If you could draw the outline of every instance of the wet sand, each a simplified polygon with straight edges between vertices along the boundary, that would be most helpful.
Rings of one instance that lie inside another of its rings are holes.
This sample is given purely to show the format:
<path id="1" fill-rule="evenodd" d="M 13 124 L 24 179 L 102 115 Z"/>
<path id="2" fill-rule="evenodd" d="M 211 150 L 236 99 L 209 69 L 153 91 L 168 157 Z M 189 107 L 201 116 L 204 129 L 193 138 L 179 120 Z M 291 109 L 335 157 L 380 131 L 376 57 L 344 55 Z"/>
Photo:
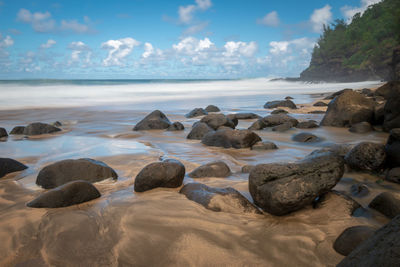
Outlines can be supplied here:
<path id="1" fill-rule="evenodd" d="M 263 139 L 275 142 L 280 149 L 271 151 L 254 151 L 247 149 L 226 149 L 204 146 L 198 141 L 185 139 L 192 124 L 200 118 L 187 119 L 183 115 L 191 110 L 187 108 L 173 109 L 170 102 L 160 107 L 170 120 L 182 122 L 186 129 L 182 132 L 151 131 L 145 132 L 133 132 L 132 127 L 146 115 L 147 111 L 124 107 L 115 108 L 93 107 L 0 111 L 1 126 L 10 131 L 13 126 L 39 121 L 51 123 L 59 119 L 63 124 L 63 131 L 57 134 L 25 139 L 17 136 L 11 136 L 4 142 L 0 143 L 2 157 L 11 157 L 29 166 L 27 170 L 0 178 L 0 266 L 334 266 L 344 257 L 333 250 L 332 245 L 336 237 L 347 227 L 363 224 L 379 227 L 388 221 L 382 215 L 368 209 L 367 204 L 381 191 L 398 191 L 400 186 L 385 181 L 377 183 L 382 177 L 364 173 L 347 172 L 334 189 L 350 195 L 350 186 L 361 181 L 369 187 L 371 193 L 363 198 L 355 198 L 366 210 L 350 217 L 341 198 L 327 199 L 317 210 L 310 207 L 283 217 L 268 215 L 246 215 L 211 211 L 179 194 L 179 189 L 160 188 L 142 193 L 135 193 L 133 189 L 134 177 L 145 165 L 163 158 L 175 158 L 184 163 L 187 173 L 202 164 L 215 160 L 223 160 L 229 165 L 233 173 L 230 177 L 194 179 L 185 176 L 184 183 L 196 181 L 217 187 L 234 187 L 251 200 L 248 188 L 248 175 L 240 172 L 242 166 L 249 164 L 296 161 L 318 148 L 335 143 L 355 144 L 362 141 L 385 142 L 388 134 L 379 132 L 364 134 L 349 133 L 347 129 L 327 127 L 306 130 L 293 129 L 281 134 L 267 129 L 257 132 Z M 86 157 L 102 160 L 117 171 L 119 177 L 117 181 L 107 180 L 94 184 L 102 194 L 101 198 L 67 208 L 47 209 L 28 208 L 24 205 L 44 190 L 34 184 L 40 168 L 59 160 Z M 237 107 L 226 100 L 221 100 L 222 112 L 226 114 L 240 111 L 253 112 L 265 117 L 270 110 L 251 107 Z M 314 144 L 301 144 L 291 141 L 291 135 L 302 131 L 311 132 L 323 138 L 322 142 Z M 319 122 L 324 114 L 301 114 L 314 109 L 325 110 L 325 107 L 312 107 L 304 102 L 304 107 L 291 113 L 298 120 L 314 119 Z M 255 120 L 241 120 L 237 128 L 245 129 Z M 195 108 L 201 104 L 185 103 Z M 210 100 L 209 104 L 219 104 Z"/>

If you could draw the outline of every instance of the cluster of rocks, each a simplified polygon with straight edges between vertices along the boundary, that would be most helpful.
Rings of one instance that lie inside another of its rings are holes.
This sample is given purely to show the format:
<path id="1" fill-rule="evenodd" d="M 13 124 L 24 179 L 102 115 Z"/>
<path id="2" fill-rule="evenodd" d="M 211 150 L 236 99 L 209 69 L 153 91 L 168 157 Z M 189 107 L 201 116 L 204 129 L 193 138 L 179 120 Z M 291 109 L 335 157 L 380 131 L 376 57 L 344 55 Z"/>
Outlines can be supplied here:
<path id="1" fill-rule="evenodd" d="M 135 131 L 154 130 L 158 130 L 179 131 L 184 130 L 184 127 L 182 123 L 178 122 L 171 123 L 171 122 L 164 113 L 158 110 L 155 110 L 149 114 L 139 122 L 137 123 L 133 129 Z"/>
<path id="2" fill-rule="evenodd" d="M 63 125 L 61 123 L 57 121 L 56 123 L 50 124 L 38 122 L 32 123 L 26 126 L 15 126 L 8 134 L 5 128 L 0 127 L 0 138 L 5 138 L 9 136 L 10 135 L 25 135 L 29 136 L 45 134 L 49 134 L 57 132 L 62 131 L 59 127 Z"/>

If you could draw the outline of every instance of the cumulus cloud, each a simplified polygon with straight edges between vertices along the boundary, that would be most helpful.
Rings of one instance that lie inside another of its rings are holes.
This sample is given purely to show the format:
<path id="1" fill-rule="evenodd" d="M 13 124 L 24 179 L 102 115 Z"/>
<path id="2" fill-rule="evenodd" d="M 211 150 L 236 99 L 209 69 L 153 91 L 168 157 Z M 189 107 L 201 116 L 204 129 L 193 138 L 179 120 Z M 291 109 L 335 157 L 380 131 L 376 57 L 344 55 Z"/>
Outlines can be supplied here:
<path id="1" fill-rule="evenodd" d="M 205 10 L 211 7 L 212 5 L 212 4 L 211 0 L 195 0 L 196 3 L 199 9 Z"/>
<path id="2" fill-rule="evenodd" d="M 319 33 L 323 30 L 323 25 L 327 25 L 328 23 L 332 21 L 332 17 L 331 6 L 327 4 L 323 8 L 317 9 L 314 10 L 310 18 L 310 22 L 312 26 L 313 31 Z"/>
<path id="3" fill-rule="evenodd" d="M 275 27 L 279 26 L 280 22 L 278 15 L 279 14 L 275 11 L 273 11 L 267 14 L 262 18 L 257 20 L 257 23 L 260 24 L 268 26 Z"/>
<path id="4" fill-rule="evenodd" d="M 152 57 L 157 57 L 157 59 L 161 59 L 163 57 L 163 53 L 162 50 L 158 49 L 154 49 L 153 45 L 150 43 L 146 42 L 144 45 L 144 52 L 142 54 L 142 58 L 144 59 L 148 59 Z"/>
<path id="5" fill-rule="evenodd" d="M 211 0 L 196 0 L 196 5 L 179 6 L 178 10 L 179 20 L 182 24 L 187 24 L 191 23 L 193 19 L 194 13 L 198 10 L 204 11 L 208 9 L 212 6 L 212 4 Z"/>
<path id="6" fill-rule="evenodd" d="M 0 66 L 4 66 L 3 67 L 10 65 L 9 54 L 9 53 L 6 49 L 14 44 L 14 40 L 9 36 L 7 35 L 4 39 L 0 32 Z"/>
<path id="7" fill-rule="evenodd" d="M 76 41 L 78 42 L 71 42 L 68 47 L 68 49 L 72 50 L 70 60 L 69 58 L 68 65 L 71 65 L 75 63 L 81 63 L 82 67 L 86 67 L 90 65 L 91 63 L 91 57 L 92 53 L 90 47 L 81 41 Z"/>
<path id="8" fill-rule="evenodd" d="M 62 20 L 61 23 L 60 29 L 64 31 L 71 31 L 77 33 L 87 33 L 91 31 L 89 26 L 84 24 L 79 23 L 77 20 Z"/>
<path id="9" fill-rule="evenodd" d="M 106 42 L 102 43 L 101 47 L 104 49 L 108 50 L 108 52 L 107 59 L 106 57 L 103 61 L 103 65 L 106 66 L 123 66 L 124 64 L 124 59 L 133 51 L 134 47 L 139 46 L 140 44 L 141 43 L 132 38 L 128 37 L 126 38 L 115 40 L 109 40 Z"/>
<path id="10" fill-rule="evenodd" d="M 239 41 L 238 42 L 230 41 L 224 45 L 225 50 L 223 53 L 224 56 L 231 57 L 237 57 L 235 56 L 241 57 L 239 56 L 251 57 L 257 52 L 258 48 L 257 43 L 253 41 L 248 43 Z"/>
<path id="11" fill-rule="evenodd" d="M 40 45 L 40 48 L 45 49 L 51 48 L 52 46 L 56 44 L 56 41 L 55 41 L 51 39 L 50 39 L 45 43 Z"/>
<path id="12" fill-rule="evenodd" d="M 9 36 L 7 35 L 4 39 L 0 33 L 0 49 L 2 48 L 6 48 L 13 45 L 14 44 L 14 40 Z"/>
<path id="13" fill-rule="evenodd" d="M 360 6 L 356 7 L 354 7 L 346 5 L 341 8 L 341 11 L 344 17 L 350 22 L 353 16 L 357 13 L 361 13 L 361 16 L 365 10 L 371 5 L 381 2 L 383 0 L 361 0 L 360 2 Z"/>

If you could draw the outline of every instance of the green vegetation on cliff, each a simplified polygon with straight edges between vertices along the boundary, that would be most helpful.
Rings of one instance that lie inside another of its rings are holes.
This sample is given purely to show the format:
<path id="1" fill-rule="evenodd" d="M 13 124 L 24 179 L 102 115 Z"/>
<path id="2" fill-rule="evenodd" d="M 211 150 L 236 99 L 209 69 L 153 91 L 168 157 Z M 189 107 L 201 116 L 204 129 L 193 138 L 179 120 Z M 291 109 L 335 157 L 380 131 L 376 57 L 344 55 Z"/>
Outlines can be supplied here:
<path id="1" fill-rule="evenodd" d="M 310 65 L 306 70 L 301 73 L 301 80 L 348 81 L 355 81 L 377 79 L 384 79 L 388 78 L 390 69 L 389 64 L 392 59 L 393 51 L 400 43 L 400 0 L 385 0 L 377 4 L 371 6 L 364 12 L 362 16 L 358 13 L 354 16 L 350 24 L 346 24 L 345 20 L 337 20 L 330 26 L 325 26 L 323 32 L 314 48 Z"/>

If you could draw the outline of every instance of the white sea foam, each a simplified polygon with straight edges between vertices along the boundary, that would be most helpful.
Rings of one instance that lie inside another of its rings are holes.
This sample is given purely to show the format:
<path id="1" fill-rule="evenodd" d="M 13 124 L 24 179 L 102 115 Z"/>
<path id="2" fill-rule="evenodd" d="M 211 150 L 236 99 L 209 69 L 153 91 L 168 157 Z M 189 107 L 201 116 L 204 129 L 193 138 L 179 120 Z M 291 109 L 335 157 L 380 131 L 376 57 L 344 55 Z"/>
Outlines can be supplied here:
<path id="1" fill-rule="evenodd" d="M 128 104 L 167 101 L 204 99 L 229 97 L 279 95 L 298 95 L 331 92 L 346 88 L 351 88 L 355 89 L 378 86 L 381 82 L 335 83 L 311 83 L 279 81 L 271 81 L 265 78 L 234 80 L 204 81 L 195 81 L 157 82 L 151 81 L 147 82 L 137 82 L 109 83 L 98 81 L 94 84 L 89 82 L 73 83 L 68 82 L 46 83 L 31 83 L 22 81 L 16 82 L 0 83 L 0 110 L 33 108 L 54 107 L 71 107 L 105 105 Z"/>

